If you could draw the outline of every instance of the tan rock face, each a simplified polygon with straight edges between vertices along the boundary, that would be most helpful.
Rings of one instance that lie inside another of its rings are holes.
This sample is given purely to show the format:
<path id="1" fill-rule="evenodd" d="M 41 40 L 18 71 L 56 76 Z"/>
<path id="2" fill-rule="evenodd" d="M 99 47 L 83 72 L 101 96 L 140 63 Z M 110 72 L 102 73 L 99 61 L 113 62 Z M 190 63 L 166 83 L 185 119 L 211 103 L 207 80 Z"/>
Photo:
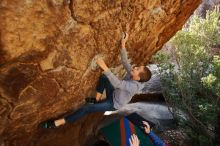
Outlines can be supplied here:
<path id="1" fill-rule="evenodd" d="M 69 111 L 77 109 L 82 103 L 90 88 L 95 88 L 96 81 L 102 70 L 91 71 L 90 61 L 98 54 L 103 54 L 107 63 L 110 67 L 116 67 L 119 63 L 118 55 L 119 55 L 121 32 L 125 30 L 126 24 L 130 24 L 130 36 L 127 45 L 129 56 L 135 64 L 146 63 L 150 60 L 151 56 L 157 52 L 182 26 L 200 3 L 200 0 L 130 0 L 56 0 L 1 0 L 0 3 L 0 111 L 0 144 L 4 142 L 5 145 L 28 145 L 32 144 L 37 130 L 37 125 L 42 121 L 62 115 Z M 81 133 L 77 132 L 73 134 L 77 140 Z M 80 145 L 78 140 L 75 145 Z M 90 131 L 84 135 L 89 135 Z"/>

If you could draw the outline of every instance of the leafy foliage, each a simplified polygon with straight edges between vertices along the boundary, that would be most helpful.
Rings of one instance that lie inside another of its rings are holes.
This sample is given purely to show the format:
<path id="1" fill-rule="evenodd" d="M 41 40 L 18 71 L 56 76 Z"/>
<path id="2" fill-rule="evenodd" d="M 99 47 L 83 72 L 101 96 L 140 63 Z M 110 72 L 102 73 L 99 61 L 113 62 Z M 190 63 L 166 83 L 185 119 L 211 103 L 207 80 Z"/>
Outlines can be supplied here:
<path id="1" fill-rule="evenodd" d="M 161 74 L 161 80 L 166 101 L 171 108 L 174 115 L 179 120 L 179 126 L 183 127 L 189 135 L 194 141 L 196 145 L 213 145 L 213 141 L 215 134 L 215 128 L 217 124 L 217 118 L 220 111 L 219 104 L 220 106 L 220 58 L 219 53 L 213 52 L 213 48 L 220 47 L 220 16 L 219 9 L 216 8 L 214 11 L 208 11 L 205 19 L 193 15 L 188 27 L 180 31 L 174 36 L 170 42 L 172 45 L 172 49 L 170 53 L 159 52 L 153 59 L 158 63 Z M 181 110 L 187 116 L 180 115 Z"/>

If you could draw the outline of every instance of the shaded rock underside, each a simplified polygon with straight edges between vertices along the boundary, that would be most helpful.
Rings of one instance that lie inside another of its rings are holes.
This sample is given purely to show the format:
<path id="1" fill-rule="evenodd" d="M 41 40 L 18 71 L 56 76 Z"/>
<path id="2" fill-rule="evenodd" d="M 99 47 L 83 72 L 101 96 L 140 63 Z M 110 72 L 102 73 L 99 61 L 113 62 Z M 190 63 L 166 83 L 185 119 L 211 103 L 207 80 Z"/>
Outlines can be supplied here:
<path id="1" fill-rule="evenodd" d="M 47 145 L 47 136 L 41 130 L 37 130 L 37 125 L 44 120 L 60 116 L 67 112 L 77 109 L 84 103 L 84 97 L 88 95 L 88 91 L 95 88 L 96 81 L 102 70 L 91 71 L 90 61 L 98 54 L 103 54 L 108 65 L 114 68 L 118 66 L 120 60 L 118 56 L 120 47 L 121 32 L 125 30 L 125 25 L 130 23 L 129 39 L 127 45 L 129 56 L 135 64 L 148 63 L 152 55 L 156 53 L 183 25 L 199 4 L 200 0 L 115 0 L 45 0 L 1 0 L 0 5 L 0 104 L 0 144 L 7 145 L 35 145 L 35 138 L 42 145 Z M 73 124 L 71 129 L 68 134 L 68 126 L 62 130 L 57 130 L 53 141 L 54 145 L 74 145 L 82 145 L 86 137 L 90 135 L 93 129 L 102 116 L 97 116 L 91 115 Z M 66 144 L 61 144 L 59 139 L 64 137 L 66 131 L 66 135 L 72 134 L 72 139 L 68 140 Z"/>

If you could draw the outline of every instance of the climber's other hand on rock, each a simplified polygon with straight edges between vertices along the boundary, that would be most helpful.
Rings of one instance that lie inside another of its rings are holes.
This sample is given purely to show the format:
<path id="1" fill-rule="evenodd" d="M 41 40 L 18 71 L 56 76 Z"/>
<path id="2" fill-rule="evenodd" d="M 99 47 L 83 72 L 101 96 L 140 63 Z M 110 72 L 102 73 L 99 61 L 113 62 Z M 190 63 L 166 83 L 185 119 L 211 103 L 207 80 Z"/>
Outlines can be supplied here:
<path id="1" fill-rule="evenodd" d="M 96 60 L 97 65 L 99 65 L 99 67 L 103 69 L 105 71 L 109 69 L 102 58 L 101 57 Z"/>

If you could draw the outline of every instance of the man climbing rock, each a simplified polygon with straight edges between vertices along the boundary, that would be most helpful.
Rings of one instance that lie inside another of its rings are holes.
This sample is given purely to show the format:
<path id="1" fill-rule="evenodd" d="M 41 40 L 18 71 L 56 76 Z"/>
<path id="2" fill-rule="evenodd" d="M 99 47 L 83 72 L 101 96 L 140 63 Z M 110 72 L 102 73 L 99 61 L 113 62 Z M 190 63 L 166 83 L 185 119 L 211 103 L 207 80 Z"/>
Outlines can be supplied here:
<path id="1" fill-rule="evenodd" d="M 95 98 L 93 104 L 91 104 L 92 100 L 87 100 L 87 103 L 84 105 L 79 109 L 73 113 L 63 118 L 55 120 L 49 120 L 40 124 L 41 127 L 46 128 L 55 128 L 65 124 L 73 122 L 78 119 L 89 113 L 95 112 L 110 111 L 118 109 L 129 103 L 133 96 L 138 93 L 143 89 L 144 85 L 143 83 L 148 81 L 151 77 L 151 73 L 149 69 L 145 66 L 133 67 L 133 69 L 131 65 L 128 61 L 127 54 L 127 52 L 125 48 L 126 41 L 128 40 L 128 34 L 124 32 L 124 35 L 121 41 L 122 48 L 121 51 L 121 57 L 122 63 L 127 72 L 126 76 L 123 80 L 119 80 L 110 70 L 102 58 L 97 58 L 96 62 L 100 68 L 104 71 L 102 76 L 100 78 L 96 88 L 97 93 Z M 101 101 L 101 97 L 105 88 L 106 92 L 106 99 Z"/>

